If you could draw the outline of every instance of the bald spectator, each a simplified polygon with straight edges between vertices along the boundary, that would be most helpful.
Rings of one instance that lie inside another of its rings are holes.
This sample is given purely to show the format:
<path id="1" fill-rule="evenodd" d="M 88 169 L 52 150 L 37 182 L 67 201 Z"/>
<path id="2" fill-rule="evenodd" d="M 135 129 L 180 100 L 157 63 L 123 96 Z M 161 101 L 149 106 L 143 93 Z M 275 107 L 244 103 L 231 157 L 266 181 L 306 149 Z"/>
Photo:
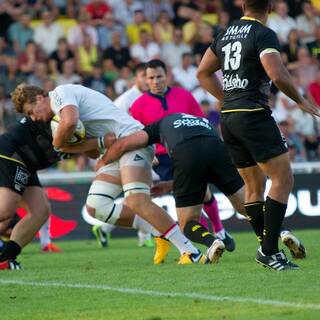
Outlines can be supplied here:
<path id="1" fill-rule="evenodd" d="M 31 15 L 27 13 L 23 13 L 18 17 L 18 21 L 9 26 L 8 33 L 8 37 L 11 42 L 12 42 L 15 52 L 19 53 L 23 51 L 26 47 L 27 42 L 33 39 L 33 34 L 34 34 L 33 30 L 30 26 L 31 20 Z M 0 25 L 3 22 L 1 21 Z"/>
<path id="2" fill-rule="evenodd" d="M 295 21 L 292 17 L 288 16 L 288 6 L 286 2 L 282 1 L 278 1 L 275 5 L 275 13 L 271 15 L 270 16 L 267 23 L 267 26 L 276 32 L 281 44 L 286 44 L 287 42 L 287 37 L 291 29 L 297 29 L 297 25 Z"/>
<path id="3" fill-rule="evenodd" d="M 145 30 L 141 30 L 140 33 L 140 42 L 131 46 L 130 51 L 131 56 L 135 63 L 146 62 L 150 60 L 159 58 L 160 56 L 160 49 L 159 45 L 155 42 L 151 41 L 149 33 Z"/>
<path id="4" fill-rule="evenodd" d="M 163 45 L 161 55 L 162 58 L 168 66 L 173 67 L 177 66 L 181 66 L 182 58 L 182 54 L 186 52 L 191 52 L 191 50 L 190 46 L 184 43 L 183 42 L 183 34 L 181 29 L 179 28 L 175 28 L 173 34 L 173 41 L 165 44 Z"/>
<path id="5" fill-rule="evenodd" d="M 48 56 L 57 49 L 58 45 L 58 40 L 64 36 L 63 31 L 61 27 L 58 23 L 54 21 L 54 18 L 51 12 L 46 10 L 46 11 L 42 12 L 41 17 L 42 21 L 43 21 L 41 25 L 35 28 L 34 36 L 34 40 L 43 50 Z"/>

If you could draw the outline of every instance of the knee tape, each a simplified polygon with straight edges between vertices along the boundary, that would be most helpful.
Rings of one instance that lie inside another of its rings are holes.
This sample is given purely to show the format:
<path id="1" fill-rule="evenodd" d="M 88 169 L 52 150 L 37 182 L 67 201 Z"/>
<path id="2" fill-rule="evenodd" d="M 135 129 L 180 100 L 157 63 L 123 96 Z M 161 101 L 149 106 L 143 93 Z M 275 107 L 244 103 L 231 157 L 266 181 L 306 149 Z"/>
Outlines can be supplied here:
<path id="1" fill-rule="evenodd" d="M 123 189 L 125 197 L 127 197 L 132 194 L 142 193 L 150 195 L 150 186 L 144 183 L 140 182 L 134 182 L 130 183 L 123 185 Z"/>
<path id="2" fill-rule="evenodd" d="M 86 205 L 94 209 L 95 209 L 95 218 L 101 221 L 106 222 L 113 224 L 117 221 L 120 216 L 122 210 L 123 204 L 116 204 L 115 201 L 116 197 L 121 193 L 122 189 L 120 186 L 103 181 L 94 181 L 91 186 L 87 198 Z"/>

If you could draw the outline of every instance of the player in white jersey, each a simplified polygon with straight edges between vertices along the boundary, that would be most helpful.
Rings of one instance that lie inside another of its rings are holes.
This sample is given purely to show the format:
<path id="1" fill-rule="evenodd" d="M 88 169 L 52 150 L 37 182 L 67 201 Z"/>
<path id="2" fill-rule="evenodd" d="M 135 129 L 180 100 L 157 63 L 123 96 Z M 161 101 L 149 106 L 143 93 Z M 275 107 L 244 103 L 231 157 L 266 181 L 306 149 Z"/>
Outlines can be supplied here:
<path id="1" fill-rule="evenodd" d="M 154 233 L 160 234 L 174 244 L 180 252 L 181 256 L 179 262 L 183 264 L 207 262 L 207 258 L 200 253 L 182 233 L 177 225 L 165 211 L 152 202 L 150 195 L 150 188 L 152 183 L 151 170 L 151 162 L 153 158 L 153 148 L 144 148 L 131 152 L 127 152 L 117 161 L 109 165 L 104 166 L 99 169 L 89 191 L 86 204 L 89 214 L 104 222 L 130 227 L 145 223 L 144 219 L 155 228 Z M 16 88 L 14 104 L 17 112 L 23 113 L 30 116 L 33 120 L 48 121 L 56 114 L 60 116 L 60 121 L 53 140 L 53 147 L 70 152 L 67 142 L 74 132 L 78 119 L 82 121 L 86 129 L 87 137 L 98 137 L 100 149 L 103 149 L 103 136 L 109 132 L 114 132 L 117 139 L 142 129 L 142 125 L 112 103 L 110 99 L 95 91 L 80 85 L 63 85 L 50 92 L 48 96 L 37 94 L 38 87 L 21 85 Z M 118 204 L 114 201 L 123 190 L 125 199 L 124 203 Z M 77 151 L 87 151 L 79 145 Z"/>
<path id="2" fill-rule="evenodd" d="M 145 63 L 140 63 L 135 66 L 133 70 L 134 78 L 134 85 L 129 89 L 120 95 L 114 102 L 116 106 L 124 111 L 129 114 L 129 110 L 134 101 L 141 96 L 143 92 L 147 91 L 147 87 L 145 79 Z M 86 221 L 90 221 L 95 224 L 92 229 L 93 233 L 97 239 L 100 246 L 105 247 L 108 245 L 108 239 L 111 233 L 114 229 L 115 225 L 101 223 L 94 219 L 90 219 L 85 209 L 81 212 L 84 216 Z M 143 247 L 154 247 L 154 243 L 150 233 L 139 229 L 138 232 L 138 246 Z"/>

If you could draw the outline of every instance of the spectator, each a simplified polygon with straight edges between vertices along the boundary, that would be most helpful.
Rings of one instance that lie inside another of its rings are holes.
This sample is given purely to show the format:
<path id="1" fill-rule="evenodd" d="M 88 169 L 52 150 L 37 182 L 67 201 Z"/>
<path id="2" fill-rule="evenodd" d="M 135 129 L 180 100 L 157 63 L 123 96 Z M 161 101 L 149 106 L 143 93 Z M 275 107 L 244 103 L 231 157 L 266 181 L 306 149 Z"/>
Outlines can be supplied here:
<path id="1" fill-rule="evenodd" d="M 115 92 L 118 96 L 129 89 L 132 85 L 132 81 L 130 77 L 131 76 L 130 71 L 130 69 L 126 66 L 125 66 L 121 68 L 119 77 L 115 81 L 114 86 Z"/>
<path id="2" fill-rule="evenodd" d="M 200 34 L 204 31 L 208 24 L 203 21 L 202 20 L 201 15 L 202 15 L 200 11 L 194 10 L 192 13 L 191 20 L 184 24 L 182 28 L 183 32 L 183 36 L 184 42 L 189 44 L 192 45 L 199 39 Z"/>
<path id="3" fill-rule="evenodd" d="M 162 58 L 168 66 L 173 67 L 177 66 L 181 66 L 182 60 L 182 54 L 186 52 L 191 52 L 191 50 L 190 46 L 182 42 L 183 36 L 182 31 L 179 27 L 174 29 L 173 38 L 173 42 L 167 43 L 163 45 L 161 55 Z"/>
<path id="4" fill-rule="evenodd" d="M 18 57 L 18 62 L 20 71 L 26 75 L 30 75 L 35 69 L 35 65 L 39 62 L 43 61 L 44 59 L 43 53 L 41 51 L 36 43 L 32 40 L 31 40 L 27 43 L 25 51 L 21 53 Z"/>
<path id="5" fill-rule="evenodd" d="M 150 40 L 150 36 L 148 32 L 145 30 L 141 30 L 140 33 L 140 39 L 139 43 L 132 45 L 130 49 L 130 54 L 135 63 L 146 62 L 150 60 L 155 59 L 160 57 L 160 48 L 157 43 Z"/>
<path id="6" fill-rule="evenodd" d="M 184 53 L 182 56 L 182 65 L 180 66 L 174 67 L 172 71 L 174 79 L 176 82 L 189 91 L 191 91 L 200 85 L 196 76 L 197 68 L 192 64 L 193 62 L 193 57 L 191 53 Z"/>
<path id="7" fill-rule="evenodd" d="M 302 142 L 300 138 L 294 131 L 294 125 L 292 120 L 282 120 L 278 125 L 281 132 L 286 140 L 288 148 L 289 155 L 291 162 L 297 162 L 306 161 L 306 152 Z"/>
<path id="8" fill-rule="evenodd" d="M 70 47 L 73 52 L 76 52 L 78 47 L 82 46 L 83 45 L 84 37 L 85 34 L 89 35 L 93 44 L 94 45 L 98 45 L 98 35 L 96 29 L 89 24 L 90 20 L 90 18 L 87 13 L 83 12 L 79 15 L 78 19 L 78 23 L 79 24 L 74 27 L 73 27 L 68 31 L 67 40 Z"/>
<path id="9" fill-rule="evenodd" d="M 31 27 L 30 28 L 31 18 L 30 14 L 29 14 L 25 12 L 18 17 L 18 21 L 9 26 L 8 33 L 8 37 L 11 42 L 12 42 L 15 52 L 18 53 L 22 52 L 25 49 L 27 42 L 33 39 L 34 33 Z"/>
<path id="10" fill-rule="evenodd" d="M 62 29 L 57 22 L 54 22 L 53 16 L 51 12 L 46 10 L 42 12 L 41 16 L 43 23 L 39 26 L 35 28 L 34 35 L 34 40 L 43 50 L 48 56 L 57 49 L 58 45 L 58 40 L 64 36 Z"/>
<path id="11" fill-rule="evenodd" d="M 104 0 L 91 0 L 86 6 L 86 10 L 94 24 L 94 25 L 98 25 L 102 23 L 102 20 L 105 14 L 110 12 L 111 14 L 111 9 L 106 3 Z"/>
<path id="12" fill-rule="evenodd" d="M 317 26 L 315 30 L 315 41 L 308 44 L 308 48 L 310 52 L 310 53 L 314 59 L 316 61 L 320 62 L 320 26 Z"/>
<path id="13" fill-rule="evenodd" d="M 124 46 L 127 44 L 127 41 L 123 26 L 115 21 L 112 14 L 111 13 L 107 13 L 104 17 L 102 21 L 102 24 L 97 28 L 98 36 L 98 43 L 100 50 L 104 50 L 112 45 L 112 36 L 114 32 L 118 32 L 120 34 L 121 40 L 121 45 Z"/>
<path id="14" fill-rule="evenodd" d="M 5 94 L 8 98 L 9 97 L 11 92 L 15 89 L 15 87 L 21 83 L 25 81 L 25 75 L 22 74 L 19 70 L 18 61 L 16 57 L 14 56 L 7 56 L 6 61 L 3 72 L 0 73 L 0 84 L 4 89 Z"/>
<path id="15" fill-rule="evenodd" d="M 57 74 L 62 72 L 62 66 L 65 61 L 72 59 L 75 57 L 73 52 L 69 49 L 68 44 L 66 38 L 60 38 L 58 41 L 58 48 L 50 55 L 49 60 L 49 64 L 50 72 L 53 74 Z"/>
<path id="16" fill-rule="evenodd" d="M 102 72 L 102 68 L 100 64 L 99 63 L 95 63 L 94 65 L 93 63 L 93 67 L 91 75 L 90 75 L 85 78 L 83 83 L 84 85 L 85 86 L 104 94 L 106 90 L 108 84 L 109 84 L 107 80 L 103 77 Z"/>
<path id="17" fill-rule="evenodd" d="M 48 78 L 48 68 L 46 63 L 44 62 L 37 62 L 39 63 L 35 64 L 35 68 L 34 73 L 30 74 L 27 78 L 27 84 L 30 85 L 37 86 L 43 88 L 45 82 Z"/>
<path id="18" fill-rule="evenodd" d="M 3 1 L 1 1 L 0 4 L 0 22 L 1 20 L 0 27 L 0 38 L 5 37 L 7 41 L 8 40 L 7 35 L 8 35 L 7 32 L 10 26 L 14 21 L 14 20 L 11 13 L 10 14 L 10 9 L 7 4 Z"/>
<path id="19" fill-rule="evenodd" d="M 134 19 L 134 12 L 137 10 L 143 10 L 143 5 L 140 0 L 108 0 L 108 3 L 112 8 L 113 15 L 115 19 L 123 25 L 127 25 L 133 23 Z"/>
<path id="20" fill-rule="evenodd" d="M 309 96 L 312 102 L 316 105 L 320 107 L 320 69 L 318 69 L 316 76 L 315 81 L 310 83 L 308 88 Z"/>
<path id="21" fill-rule="evenodd" d="M 302 7 L 303 13 L 297 17 L 297 28 L 299 32 L 299 35 L 301 43 L 305 45 L 311 42 L 315 41 L 315 31 L 316 27 L 320 25 L 320 18 L 316 13 L 314 8 L 310 2 L 303 2 Z"/>
<path id="22" fill-rule="evenodd" d="M 174 16 L 172 5 L 171 5 L 169 0 L 155 0 L 151 1 L 144 1 L 144 14 L 147 18 L 148 20 L 151 24 L 155 24 L 159 19 L 159 13 L 166 12 L 167 16 L 168 16 L 168 20 L 172 19 Z"/>
<path id="23" fill-rule="evenodd" d="M 103 60 L 106 59 L 111 59 L 116 67 L 120 69 L 125 66 L 130 65 L 131 65 L 131 58 L 130 53 L 128 47 L 124 46 L 122 46 L 121 41 L 121 34 L 118 32 L 114 32 L 112 35 L 112 45 L 103 52 L 102 56 Z"/>
<path id="24" fill-rule="evenodd" d="M 281 44 L 286 44 L 287 42 L 287 37 L 291 29 L 296 29 L 297 27 L 295 20 L 292 17 L 288 16 L 288 5 L 283 1 L 278 1 L 275 5 L 275 13 L 269 17 L 267 25 L 268 25 L 268 27 L 275 31 L 277 34 Z"/>
<path id="25" fill-rule="evenodd" d="M 179 0 L 181 1 L 176 1 L 173 6 L 173 8 L 175 16 L 174 22 L 175 26 L 181 27 L 187 22 L 191 19 L 192 13 L 196 10 L 198 10 L 198 6 L 196 5 L 195 1 L 189 0 Z"/>
<path id="26" fill-rule="evenodd" d="M 4 37 L 0 37 L 0 66 L 5 63 L 5 60 L 7 56 L 14 56 L 15 54 L 15 53 L 11 46 L 9 45 Z"/>
<path id="27" fill-rule="evenodd" d="M 297 54 L 299 47 L 300 49 L 299 35 L 298 31 L 295 29 L 291 29 L 288 35 L 288 43 L 283 46 L 281 50 L 284 54 L 285 53 L 287 60 L 288 63 L 292 63 L 297 61 Z"/>
<path id="28" fill-rule="evenodd" d="M 56 79 L 56 83 L 57 85 L 70 84 L 80 84 L 83 82 L 82 81 L 81 77 L 77 74 L 75 72 L 75 66 L 74 59 L 70 59 L 63 62 L 63 64 L 62 70 L 63 70 L 62 74 L 58 74 L 57 78 Z"/>
<path id="29" fill-rule="evenodd" d="M 213 30 L 211 26 L 210 25 L 206 25 L 206 26 L 202 31 L 200 35 L 200 39 L 194 45 L 193 49 L 193 53 L 195 57 L 195 62 L 198 66 L 204 54 L 207 49 L 211 44 L 213 41 Z"/>
<path id="30" fill-rule="evenodd" d="M 0 86 L 0 132 L 1 134 L 5 132 L 8 128 L 15 124 L 16 120 L 16 115 L 11 99 L 6 96 L 4 88 Z"/>
<path id="31" fill-rule="evenodd" d="M 152 34 L 152 27 L 149 23 L 145 21 L 145 17 L 142 10 L 136 10 L 134 13 L 134 22 L 126 26 L 126 31 L 128 39 L 130 44 L 133 45 L 138 43 L 140 39 L 140 34 L 142 30 L 146 31 L 147 33 Z"/>
<path id="32" fill-rule="evenodd" d="M 230 16 L 229 12 L 225 11 L 221 11 L 218 16 L 218 23 L 215 27 L 214 25 L 214 36 L 216 36 L 221 32 L 225 31 L 227 29 L 230 24 Z"/>
<path id="33" fill-rule="evenodd" d="M 173 25 L 170 21 L 170 19 L 169 14 L 165 11 L 161 11 L 158 18 L 157 22 L 154 26 L 154 38 L 156 42 L 160 45 L 162 45 L 165 43 L 171 42 L 172 41 L 173 33 L 173 29 L 174 29 Z"/>
<path id="34" fill-rule="evenodd" d="M 91 73 L 93 68 L 93 64 L 97 62 L 98 60 L 98 52 L 97 47 L 93 42 L 91 36 L 87 34 L 83 34 L 83 44 L 78 47 L 77 56 L 76 54 L 78 65 L 78 71 L 79 73 L 84 75 L 89 74 Z"/>
<path id="35" fill-rule="evenodd" d="M 220 124 L 220 114 L 219 110 L 216 109 L 210 104 L 209 100 L 203 100 L 200 102 L 200 106 L 202 111 L 211 124 L 218 128 Z"/>
<path id="36" fill-rule="evenodd" d="M 119 75 L 119 71 L 114 64 L 112 59 L 107 59 L 103 60 L 103 76 L 106 81 L 111 85 L 118 77 Z M 113 85 L 112 88 L 113 95 L 117 96 L 115 92 Z M 112 90 L 108 87 L 107 85 L 107 90 Z"/>

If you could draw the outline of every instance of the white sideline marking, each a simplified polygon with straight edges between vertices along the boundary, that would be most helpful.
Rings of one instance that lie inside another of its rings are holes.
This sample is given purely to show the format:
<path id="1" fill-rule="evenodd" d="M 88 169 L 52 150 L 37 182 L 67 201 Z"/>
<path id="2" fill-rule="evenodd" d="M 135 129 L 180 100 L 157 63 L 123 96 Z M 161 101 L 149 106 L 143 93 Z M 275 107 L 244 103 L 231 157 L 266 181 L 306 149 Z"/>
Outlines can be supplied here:
<path id="1" fill-rule="evenodd" d="M 145 290 L 137 288 L 128 288 L 114 287 L 106 285 L 77 284 L 70 284 L 55 282 L 35 282 L 19 280 L 10 280 L 0 279 L 0 284 L 6 285 L 7 284 L 27 286 L 42 287 L 56 287 L 63 288 L 86 289 L 90 289 L 106 291 L 113 291 L 122 293 L 133 294 L 137 294 L 150 296 L 167 297 L 172 297 L 196 299 L 208 301 L 218 301 L 238 303 L 252 303 L 260 305 L 269 305 L 277 307 L 286 307 L 295 308 L 316 310 L 320 310 L 320 304 L 306 304 L 293 302 L 289 302 L 276 300 L 270 300 L 250 298 L 246 298 L 222 296 L 209 295 L 205 294 L 198 293 L 166 292 L 150 290 Z"/>

